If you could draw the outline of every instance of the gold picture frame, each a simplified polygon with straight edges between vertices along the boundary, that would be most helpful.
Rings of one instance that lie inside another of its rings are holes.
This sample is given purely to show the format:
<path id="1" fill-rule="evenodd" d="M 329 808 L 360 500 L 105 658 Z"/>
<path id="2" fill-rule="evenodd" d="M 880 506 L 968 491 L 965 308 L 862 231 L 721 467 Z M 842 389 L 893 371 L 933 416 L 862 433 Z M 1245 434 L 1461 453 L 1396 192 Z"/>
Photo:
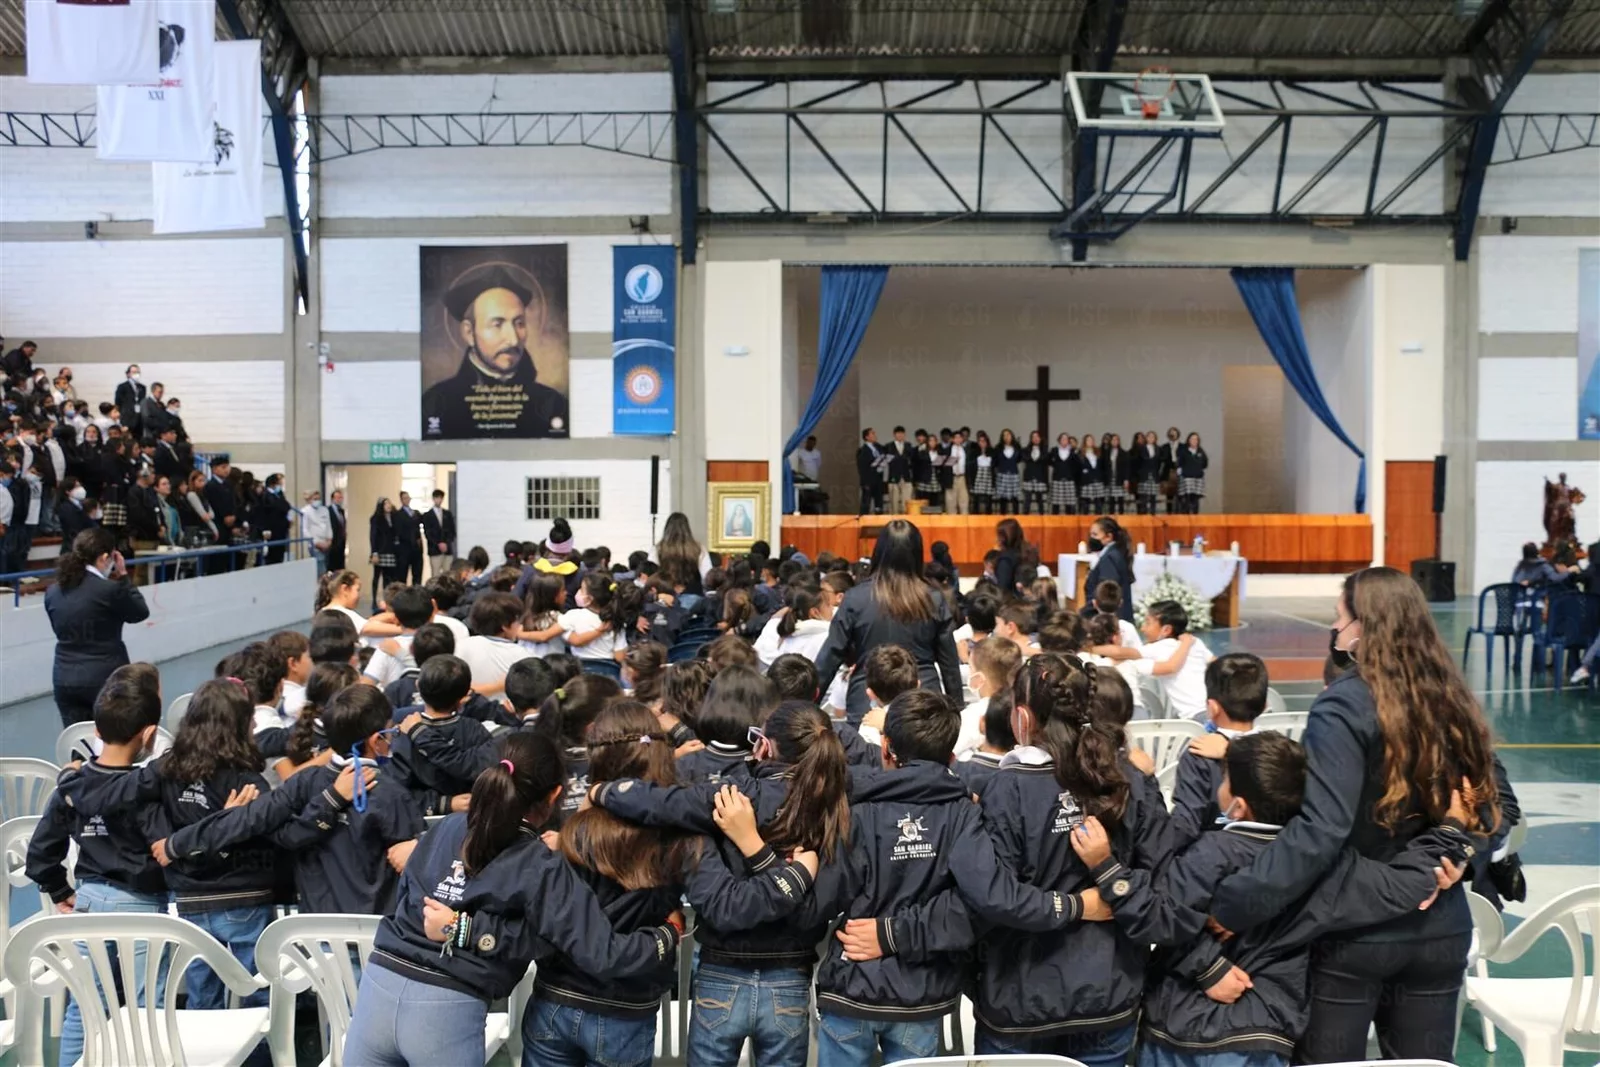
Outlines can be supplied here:
<path id="1" fill-rule="evenodd" d="M 707 541 L 709 550 L 719 552 L 748 552 L 756 541 L 766 539 L 769 533 L 771 485 L 766 482 L 709 483 Z"/>

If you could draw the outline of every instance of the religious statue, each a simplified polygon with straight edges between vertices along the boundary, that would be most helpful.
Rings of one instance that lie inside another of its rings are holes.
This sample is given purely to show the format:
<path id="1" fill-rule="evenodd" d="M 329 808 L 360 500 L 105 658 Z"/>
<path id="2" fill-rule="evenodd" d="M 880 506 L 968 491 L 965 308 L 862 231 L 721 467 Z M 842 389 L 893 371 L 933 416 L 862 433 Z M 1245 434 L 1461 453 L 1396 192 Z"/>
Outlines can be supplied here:
<path id="1" fill-rule="evenodd" d="M 1585 501 L 1586 497 L 1582 490 L 1567 484 L 1567 473 L 1559 473 L 1557 483 L 1545 479 L 1543 522 L 1548 537 L 1543 549 L 1548 553 L 1558 552 L 1562 545 L 1572 545 L 1575 549 L 1578 544 L 1575 526 L 1574 508 Z"/>

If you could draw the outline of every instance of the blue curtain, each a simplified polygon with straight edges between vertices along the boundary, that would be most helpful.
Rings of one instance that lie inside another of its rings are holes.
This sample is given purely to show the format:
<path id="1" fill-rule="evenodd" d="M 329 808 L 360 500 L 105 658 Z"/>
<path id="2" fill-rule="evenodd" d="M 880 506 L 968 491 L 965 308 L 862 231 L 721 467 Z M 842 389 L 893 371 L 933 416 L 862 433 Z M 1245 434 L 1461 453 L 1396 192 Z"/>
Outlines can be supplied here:
<path id="1" fill-rule="evenodd" d="M 829 406 L 853 361 L 887 279 L 888 266 L 824 266 L 821 272 L 820 320 L 817 375 L 814 387 L 797 427 L 785 445 L 783 453 L 784 481 L 784 513 L 794 513 L 796 509 L 796 492 L 789 458 L 814 430 Z"/>
<path id="2" fill-rule="evenodd" d="M 1316 377 L 1302 328 L 1294 282 L 1294 271 L 1289 268 L 1236 268 L 1231 271 L 1233 280 L 1266 345 L 1297 394 L 1330 432 L 1360 459 L 1354 504 L 1356 513 L 1364 513 L 1366 500 L 1366 464 L 1364 452 L 1348 436 L 1327 403 Z"/>

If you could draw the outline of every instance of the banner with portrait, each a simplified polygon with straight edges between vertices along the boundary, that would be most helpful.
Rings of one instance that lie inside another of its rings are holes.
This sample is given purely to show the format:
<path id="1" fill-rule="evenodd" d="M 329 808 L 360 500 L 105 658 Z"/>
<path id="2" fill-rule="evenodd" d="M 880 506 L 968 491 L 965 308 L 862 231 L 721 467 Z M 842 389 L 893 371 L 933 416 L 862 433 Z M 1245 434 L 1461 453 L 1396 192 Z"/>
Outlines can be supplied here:
<path id="1" fill-rule="evenodd" d="M 567 246 L 563 244 L 520 244 L 496 246 L 420 246 L 421 439 L 425 441 L 491 438 L 567 438 L 570 432 L 569 391 L 570 336 L 567 309 Z"/>
<path id="2" fill-rule="evenodd" d="M 102 85 L 97 90 L 97 159 L 124 161 L 214 162 L 215 135 L 214 38 L 216 11 L 214 0 L 154 0 L 159 25 L 160 73 L 158 80 L 131 85 Z"/>
<path id="3" fill-rule="evenodd" d="M 265 225 L 264 180 L 264 134 L 260 42 L 254 39 L 217 42 L 212 49 L 215 102 L 212 125 L 212 151 L 205 163 L 152 162 L 154 210 L 153 233 L 166 234 L 258 229 Z"/>
<path id="4" fill-rule="evenodd" d="M 613 432 L 618 435 L 671 435 L 675 428 L 674 412 L 676 249 L 670 245 L 613 247 L 614 318 L 612 347 L 614 390 Z"/>
<path id="5" fill-rule="evenodd" d="M 1577 371 L 1579 440 L 1600 440 L 1600 249 L 1579 249 L 1579 311 Z"/>

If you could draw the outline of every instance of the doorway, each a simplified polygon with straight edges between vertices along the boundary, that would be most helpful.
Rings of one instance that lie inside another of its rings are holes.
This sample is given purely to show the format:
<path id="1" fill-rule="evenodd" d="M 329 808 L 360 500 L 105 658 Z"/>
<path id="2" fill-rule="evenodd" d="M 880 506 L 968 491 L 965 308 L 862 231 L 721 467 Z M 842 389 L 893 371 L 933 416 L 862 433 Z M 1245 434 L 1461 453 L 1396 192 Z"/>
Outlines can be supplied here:
<path id="1" fill-rule="evenodd" d="M 348 524 L 346 564 L 371 582 L 369 521 L 379 500 L 386 497 L 397 502 L 402 490 L 411 496 L 413 509 L 420 511 L 430 506 L 433 490 L 442 489 L 446 494 L 446 506 L 454 508 L 456 472 L 455 464 L 402 463 L 398 464 L 363 464 L 325 465 L 323 477 L 324 499 L 330 499 L 334 491 L 343 490 Z M 428 561 L 424 560 L 424 579 L 431 578 Z M 457 513 L 458 524 L 462 517 Z"/>

